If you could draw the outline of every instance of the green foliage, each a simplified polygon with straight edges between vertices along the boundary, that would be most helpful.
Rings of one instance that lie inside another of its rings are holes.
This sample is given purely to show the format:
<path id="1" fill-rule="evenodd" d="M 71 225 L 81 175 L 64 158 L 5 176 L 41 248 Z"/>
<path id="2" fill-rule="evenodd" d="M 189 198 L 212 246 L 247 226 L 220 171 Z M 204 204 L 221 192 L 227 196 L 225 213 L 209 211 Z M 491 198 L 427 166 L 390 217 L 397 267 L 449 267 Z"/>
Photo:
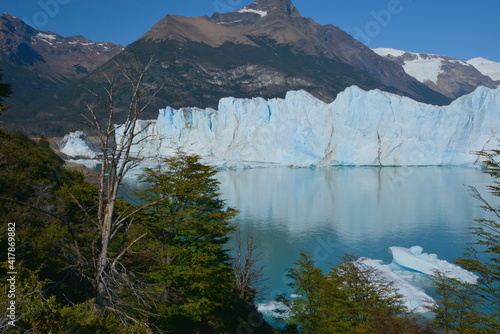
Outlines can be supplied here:
<path id="1" fill-rule="evenodd" d="M 489 331 L 480 329 L 482 324 L 484 324 L 484 315 L 479 313 L 477 307 L 480 302 L 474 285 L 463 283 L 455 279 L 450 279 L 441 273 L 437 273 L 433 279 L 434 284 L 436 288 L 436 292 L 440 297 L 438 304 L 431 309 L 435 314 L 434 322 L 435 326 L 446 333 L 489 333 Z"/>
<path id="2" fill-rule="evenodd" d="M 160 306 L 157 310 L 168 328 L 192 327 L 192 332 L 197 328 L 205 331 L 214 330 L 224 325 L 220 321 L 221 312 L 229 306 L 234 286 L 234 275 L 229 264 L 229 257 L 224 245 L 228 240 L 228 235 L 233 229 L 230 219 L 234 216 L 235 210 L 225 207 L 225 202 L 218 197 L 218 182 L 215 178 L 216 171 L 211 167 L 201 164 L 198 157 L 179 152 L 176 157 L 165 159 L 163 168 L 156 170 L 147 170 L 142 180 L 148 187 L 139 194 L 145 203 L 154 203 L 142 213 L 143 223 L 149 233 L 151 258 L 150 266 L 146 275 L 155 285 L 158 294 Z"/>
<path id="3" fill-rule="evenodd" d="M 492 204 L 482 196 L 476 188 L 471 188 L 473 196 L 481 202 L 483 209 L 490 213 L 493 219 L 477 219 L 469 232 L 477 238 L 466 250 L 465 256 L 456 261 L 460 266 L 480 276 L 476 285 L 465 284 L 451 279 L 447 279 L 440 275 L 436 275 L 434 282 L 436 286 L 436 291 L 441 298 L 438 302 L 438 306 L 433 310 L 436 314 L 435 325 L 446 333 L 500 333 L 500 209 L 496 204 Z M 477 154 L 484 159 L 485 172 L 493 178 L 493 182 L 488 188 L 496 200 L 500 195 L 500 164 L 497 160 L 500 155 L 500 150 L 493 150 L 488 152 L 482 151 Z"/>
<path id="4" fill-rule="evenodd" d="M 84 300 L 87 290 L 82 288 L 87 285 L 81 275 L 82 271 L 74 264 L 78 262 L 75 255 L 75 241 L 91 240 L 92 236 L 88 224 L 84 221 L 81 209 L 75 203 L 75 199 L 91 207 L 95 201 L 96 187 L 85 182 L 81 173 L 64 169 L 62 160 L 50 149 L 47 139 L 41 139 L 36 143 L 20 133 L 11 134 L 0 130 L 0 197 L 0 221 L 1 225 L 0 246 L 5 250 L 7 223 L 15 223 L 17 243 L 16 251 L 17 261 L 23 261 L 28 269 L 36 271 L 41 280 L 47 279 L 58 283 L 53 285 L 58 298 L 74 301 Z"/>
<path id="5" fill-rule="evenodd" d="M 0 130 L 0 229 L 0 248 L 6 249 L 8 223 L 16 222 L 16 252 L 18 329 L 8 328 L 11 333 L 147 333 L 156 332 L 189 333 L 212 333 L 235 332 L 250 315 L 258 314 L 254 306 L 240 298 L 235 288 L 235 277 L 225 245 L 234 228 L 230 221 L 237 211 L 227 207 L 219 197 L 215 170 L 200 163 L 198 157 L 181 153 L 176 157 L 165 160 L 165 170 L 148 170 L 143 179 L 146 189 L 140 194 L 145 204 L 141 213 L 140 206 L 117 200 L 115 216 L 124 217 L 134 212 L 130 219 L 124 220 L 110 244 L 110 252 L 117 261 L 112 263 L 114 276 L 110 285 L 113 302 L 96 309 L 95 266 L 95 252 L 100 233 L 96 223 L 98 188 L 85 182 L 82 173 L 65 169 L 62 160 L 50 149 L 47 141 L 43 138 L 36 142 L 19 133 L 11 134 Z M 5 289 L 6 262 L 2 262 L 0 288 Z M 257 331 L 263 333 L 272 332 L 263 320 Z M 0 294 L 0 306 L 4 311 L 8 301 L 5 294 Z"/>
<path id="6" fill-rule="evenodd" d="M 314 262 L 309 255 L 301 254 L 300 258 L 290 271 L 289 276 L 293 281 L 291 285 L 294 294 L 298 296 L 291 301 L 281 296 L 280 300 L 291 310 L 286 318 L 287 326 L 285 332 L 314 333 L 424 333 L 424 329 L 420 327 L 416 320 L 409 316 L 401 302 L 401 298 L 392 287 L 390 283 L 380 278 L 376 271 L 364 268 L 355 262 L 352 257 L 345 257 L 340 265 L 331 269 L 329 273 L 325 274 L 315 266 Z"/>
<path id="7" fill-rule="evenodd" d="M 48 293 L 47 288 L 51 283 L 46 280 L 40 281 L 37 272 L 27 269 L 20 262 L 18 272 L 16 286 L 16 321 L 15 328 L 4 322 L 0 323 L 0 331 L 11 334 L 15 334 L 28 332 L 37 334 L 54 333 L 69 333 L 73 334 L 96 333 L 102 334 L 115 333 L 152 333 L 150 329 L 141 324 L 125 327 L 117 315 L 111 312 L 96 312 L 94 308 L 94 300 L 89 300 L 80 304 L 63 305 L 57 301 L 55 296 Z M 1 293 L 0 298 L 0 307 L 5 310 L 8 304 L 7 294 Z M 6 288 L 6 282 L 2 279 L 0 287 L 3 292 Z"/>

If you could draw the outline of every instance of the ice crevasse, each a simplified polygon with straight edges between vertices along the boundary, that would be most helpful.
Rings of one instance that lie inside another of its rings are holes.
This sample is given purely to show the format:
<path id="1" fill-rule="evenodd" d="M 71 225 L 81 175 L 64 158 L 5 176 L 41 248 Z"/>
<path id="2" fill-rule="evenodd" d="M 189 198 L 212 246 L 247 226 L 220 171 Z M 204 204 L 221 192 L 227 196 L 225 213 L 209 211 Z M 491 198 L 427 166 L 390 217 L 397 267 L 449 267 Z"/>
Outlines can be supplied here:
<path id="1" fill-rule="evenodd" d="M 256 98 L 250 99 L 222 98 L 217 109 L 184 108 L 177 110 L 169 107 L 160 111 L 157 120 L 141 121 L 138 126 L 139 135 L 133 148 L 134 155 L 149 158 L 172 155 L 177 149 L 201 155 L 207 162 L 228 166 L 269 164 L 306 166 L 335 165 L 405 166 L 424 165 L 470 165 L 477 162 L 476 150 L 497 148 L 500 132 L 500 88 L 494 89 L 480 87 L 470 94 L 457 99 L 450 106 L 437 106 L 420 103 L 408 98 L 377 90 L 365 91 L 353 85 L 340 94 L 328 105 L 304 91 L 289 91 L 284 99 L 270 99 Z M 121 126 L 117 127 L 117 136 L 122 137 Z"/>

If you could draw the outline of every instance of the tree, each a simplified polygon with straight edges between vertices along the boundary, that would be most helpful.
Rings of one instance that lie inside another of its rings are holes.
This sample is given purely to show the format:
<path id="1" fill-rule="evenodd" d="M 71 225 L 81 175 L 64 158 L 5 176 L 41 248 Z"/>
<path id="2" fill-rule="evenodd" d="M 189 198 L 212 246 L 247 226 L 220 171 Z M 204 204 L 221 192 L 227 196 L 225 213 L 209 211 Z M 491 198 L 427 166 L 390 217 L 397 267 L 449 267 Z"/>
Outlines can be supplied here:
<path id="1" fill-rule="evenodd" d="M 89 267 L 82 268 L 82 258 L 91 256 L 90 245 L 95 236 L 80 208 L 75 205 L 75 199 L 87 208 L 96 206 L 97 188 L 85 182 L 82 173 L 64 168 L 64 163 L 50 148 L 45 138 L 34 142 L 21 133 L 9 133 L 0 129 L 0 220 L 0 248 L 7 250 L 7 226 L 15 226 L 15 262 L 7 264 L 7 256 L 0 267 L 0 290 L 8 291 L 8 283 L 4 278 L 8 271 L 15 271 L 4 264 L 14 265 L 16 274 L 16 326 L 11 326 L 6 320 L 7 309 L 11 300 L 6 293 L 0 296 L 1 315 L 0 320 L 0 331 L 10 333 L 33 332 L 33 333 L 64 332 L 110 332 L 125 327 L 115 315 L 96 314 L 93 308 L 92 292 L 89 286 Z"/>
<path id="2" fill-rule="evenodd" d="M 401 296 L 397 294 L 391 283 L 384 280 L 376 270 L 364 267 L 355 261 L 353 257 L 346 256 L 338 266 L 331 268 L 330 272 L 324 275 L 308 254 L 301 254 L 300 258 L 290 271 L 289 276 L 293 280 L 291 286 L 296 297 L 292 300 L 283 297 L 279 298 L 289 309 L 289 313 L 286 319 L 288 328 L 283 332 L 319 333 L 425 333 L 426 329 L 418 323 L 417 319 L 408 314 L 401 301 Z"/>
<path id="3" fill-rule="evenodd" d="M 476 188 L 470 187 L 472 195 L 481 202 L 483 209 L 490 213 L 492 219 L 478 219 L 474 221 L 474 225 L 470 228 L 470 233 L 476 237 L 475 241 L 467 248 L 463 258 L 456 260 L 457 264 L 480 276 L 476 285 L 466 284 L 437 275 L 434 280 L 436 291 L 441 298 L 438 302 L 438 306 L 433 310 L 436 314 L 435 321 L 435 326 L 447 333 L 492 333 L 500 332 L 500 208 L 496 205 L 491 204 Z M 478 151 L 478 155 L 484 159 L 485 172 L 493 178 L 493 184 L 488 187 L 494 198 L 500 197 L 500 164 L 497 160 L 500 155 L 500 150 Z"/>
<path id="4" fill-rule="evenodd" d="M 156 312 L 160 314 L 165 328 L 178 331 L 182 327 L 184 332 L 219 332 L 226 326 L 221 321 L 225 316 L 224 311 L 229 309 L 234 293 L 234 275 L 230 265 L 228 251 L 225 247 L 229 234 L 234 228 L 230 221 L 237 211 L 225 207 L 225 202 L 219 198 L 216 170 L 212 167 L 201 164 L 198 156 L 179 152 L 177 156 L 164 159 L 162 165 L 157 169 L 148 169 L 142 179 L 146 187 L 140 194 L 142 201 L 155 204 L 144 209 L 141 213 L 143 223 L 152 242 L 149 246 L 149 267 L 145 275 L 155 286 L 158 296 Z"/>
<path id="5" fill-rule="evenodd" d="M 12 92 L 11 87 L 11 85 L 3 83 L 2 84 L 3 75 L 1 71 L 0 69 L 0 118 L 1 116 L 3 111 L 9 108 L 3 104 L 4 100 L 3 98 L 9 98 Z"/>
<path id="6" fill-rule="evenodd" d="M 476 293 L 474 285 L 461 282 L 455 279 L 451 279 L 439 272 L 433 276 L 433 282 L 436 289 L 436 294 L 440 296 L 438 303 L 430 309 L 435 313 L 434 323 L 437 328 L 445 333 L 489 333 L 489 331 L 480 329 L 485 320 L 484 315 L 478 312 L 477 306 L 481 302 Z"/>
<path id="7" fill-rule="evenodd" d="M 258 264 L 263 256 L 258 252 L 260 245 L 253 229 L 250 228 L 245 231 L 245 239 L 242 235 L 241 229 L 237 229 L 235 235 L 236 248 L 235 249 L 235 256 L 232 260 L 232 265 L 236 278 L 236 286 L 242 299 L 250 302 L 254 302 L 259 294 L 261 293 L 262 286 L 267 279 L 263 273 L 265 267 Z"/>
<path id="8" fill-rule="evenodd" d="M 97 218 L 93 219 L 91 215 L 87 215 L 100 232 L 95 251 L 95 276 L 93 282 L 96 293 L 96 303 L 98 307 L 118 311 L 114 307 L 120 302 L 120 298 L 116 292 L 118 285 L 127 285 L 132 287 L 130 291 L 135 291 L 138 287 L 133 287 L 134 281 L 127 271 L 120 271 L 120 261 L 133 244 L 139 241 L 145 234 L 138 236 L 134 240 L 126 241 L 127 232 L 131 229 L 131 217 L 143 208 L 130 207 L 117 214 L 116 207 L 119 198 L 118 193 L 123 180 L 129 171 L 138 165 L 140 161 L 131 154 L 131 149 L 145 128 L 141 129 L 137 126 L 139 117 L 159 90 L 155 82 L 146 84 L 145 78 L 148 71 L 155 62 L 151 59 L 142 69 L 135 69 L 135 72 L 122 69 L 121 74 L 129 84 L 131 93 L 124 123 L 119 127 L 121 136 L 116 136 L 117 128 L 114 123 L 118 112 L 115 106 L 115 79 L 103 73 L 108 85 L 103 96 L 93 91 L 89 91 L 101 101 L 101 108 L 87 104 L 90 116 L 86 118 L 91 127 L 95 130 L 100 142 L 100 148 L 102 153 L 97 214 Z M 123 238 L 121 243 L 126 246 L 111 249 L 113 239 L 118 239 Z M 142 103 L 145 98 L 147 103 Z"/>

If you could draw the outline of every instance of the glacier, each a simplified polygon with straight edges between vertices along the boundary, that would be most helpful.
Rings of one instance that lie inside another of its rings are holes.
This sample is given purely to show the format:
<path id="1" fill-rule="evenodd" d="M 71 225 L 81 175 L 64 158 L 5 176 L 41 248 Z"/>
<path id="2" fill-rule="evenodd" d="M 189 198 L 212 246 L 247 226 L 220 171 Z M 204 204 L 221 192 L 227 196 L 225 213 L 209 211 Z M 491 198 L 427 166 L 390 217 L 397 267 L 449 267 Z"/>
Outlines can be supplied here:
<path id="1" fill-rule="evenodd" d="M 138 135 L 131 152 L 138 158 L 159 158 L 174 154 L 178 149 L 200 155 L 205 163 L 228 167 L 248 167 L 278 165 L 285 166 L 320 166 L 333 165 L 372 166 L 473 165 L 479 161 L 474 152 L 497 147 L 500 130 L 500 88 L 494 89 L 479 87 L 473 92 L 456 100 L 450 106 L 437 106 L 420 103 L 408 98 L 377 90 L 365 91 L 353 85 L 341 93 L 328 105 L 304 91 L 289 91 L 284 99 L 274 99 L 266 100 L 262 98 L 242 99 L 229 97 L 220 100 L 218 109 L 182 108 L 178 110 L 169 107 L 160 110 L 157 120 L 141 120 L 138 125 Z M 117 138 L 123 137 L 122 126 L 117 126 L 116 131 Z"/>

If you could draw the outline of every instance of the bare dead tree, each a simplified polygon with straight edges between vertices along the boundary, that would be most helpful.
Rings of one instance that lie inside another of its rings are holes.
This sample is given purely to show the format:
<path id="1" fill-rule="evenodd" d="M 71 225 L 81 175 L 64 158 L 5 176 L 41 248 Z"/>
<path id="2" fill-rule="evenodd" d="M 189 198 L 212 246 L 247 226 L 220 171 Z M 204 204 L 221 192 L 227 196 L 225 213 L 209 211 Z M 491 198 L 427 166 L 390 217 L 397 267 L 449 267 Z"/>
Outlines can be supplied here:
<path id="1" fill-rule="evenodd" d="M 251 301 L 257 299 L 257 296 L 262 293 L 262 290 L 266 288 L 263 284 L 269 279 L 264 276 L 265 265 L 260 265 L 260 262 L 263 258 L 263 253 L 259 252 L 260 247 L 260 243 L 256 237 L 255 232 L 253 228 L 247 228 L 245 237 L 243 237 L 240 229 L 237 229 L 235 233 L 236 248 L 235 250 L 236 254 L 232 261 L 233 270 L 234 270 L 236 278 L 236 286 L 242 298 Z"/>
<path id="2" fill-rule="evenodd" d="M 97 218 L 94 222 L 97 226 L 100 235 L 94 247 L 94 260 L 95 276 L 93 282 L 96 293 L 96 305 L 101 308 L 106 307 L 113 310 L 119 297 L 114 287 L 118 284 L 123 285 L 133 285 L 133 276 L 120 264 L 120 260 L 130 248 L 142 238 L 145 234 L 138 237 L 134 240 L 128 242 L 118 254 L 110 254 L 110 244 L 113 239 L 125 234 L 130 228 L 132 224 L 131 217 L 149 204 L 128 210 L 118 215 L 115 210 L 120 186 L 126 175 L 142 161 L 132 154 L 132 148 L 142 140 L 141 136 L 148 127 L 138 127 L 139 118 L 141 114 L 148 106 L 160 89 L 156 82 L 148 83 L 144 82 L 147 73 L 155 63 L 152 57 L 148 63 L 134 74 L 122 68 L 121 74 L 130 87 L 131 94 L 125 121 L 119 126 L 115 126 L 117 110 L 115 106 L 115 78 L 103 74 L 107 84 L 104 95 L 89 90 L 89 92 L 100 100 L 101 104 L 100 108 L 87 104 L 90 116 L 84 116 L 89 124 L 96 132 L 99 139 L 102 156 L 102 164 L 99 177 L 99 189 Z"/>

